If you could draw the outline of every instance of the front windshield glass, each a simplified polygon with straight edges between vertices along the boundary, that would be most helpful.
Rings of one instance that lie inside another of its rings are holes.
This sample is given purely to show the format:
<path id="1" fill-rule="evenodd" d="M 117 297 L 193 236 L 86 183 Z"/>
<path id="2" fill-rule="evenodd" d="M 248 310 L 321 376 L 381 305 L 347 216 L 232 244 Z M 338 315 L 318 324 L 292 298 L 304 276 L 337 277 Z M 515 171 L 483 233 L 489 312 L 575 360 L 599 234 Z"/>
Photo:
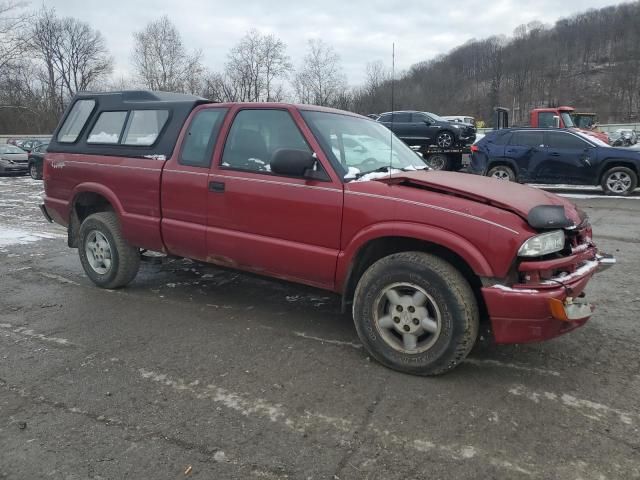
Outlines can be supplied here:
<path id="1" fill-rule="evenodd" d="M 610 145 L 608 144 L 596 137 L 579 131 L 576 131 L 575 133 L 589 142 L 598 146 L 605 147 L 610 147 Z"/>
<path id="2" fill-rule="evenodd" d="M 0 145 L 0 153 L 9 154 L 23 154 L 26 152 L 25 151 L 15 146 L 11 145 Z"/>
<path id="3" fill-rule="evenodd" d="M 575 126 L 573 122 L 572 118 L 568 112 L 561 112 L 561 115 L 565 128 L 571 128 Z"/>
<path id="4" fill-rule="evenodd" d="M 407 146 L 382 124 L 371 120 L 333 113 L 316 111 L 302 111 L 301 114 L 313 132 L 325 153 L 339 171 L 340 175 L 347 180 L 361 177 L 368 173 L 388 171 L 390 165 L 392 169 L 414 170 L 428 168 L 421 157 Z"/>
<path id="5" fill-rule="evenodd" d="M 447 122 L 447 120 L 442 117 L 439 116 L 439 115 L 429 112 L 424 112 L 432 118 L 437 121 Z"/>

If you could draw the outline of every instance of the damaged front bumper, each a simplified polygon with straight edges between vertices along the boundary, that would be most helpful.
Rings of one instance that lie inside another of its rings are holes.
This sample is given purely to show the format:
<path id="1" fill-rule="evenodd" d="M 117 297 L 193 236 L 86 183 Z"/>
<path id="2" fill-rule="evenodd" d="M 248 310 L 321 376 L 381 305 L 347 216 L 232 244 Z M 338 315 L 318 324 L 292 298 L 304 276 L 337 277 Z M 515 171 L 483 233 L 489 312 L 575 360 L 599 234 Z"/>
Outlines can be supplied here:
<path id="1" fill-rule="evenodd" d="M 596 254 L 572 273 L 531 284 L 519 284 L 509 287 L 502 285 L 494 285 L 481 288 L 490 319 L 495 343 L 526 343 L 546 340 L 570 331 L 585 324 L 594 310 L 594 306 L 588 302 L 584 290 L 594 273 L 608 269 L 617 262 L 613 256 L 605 254 Z"/>

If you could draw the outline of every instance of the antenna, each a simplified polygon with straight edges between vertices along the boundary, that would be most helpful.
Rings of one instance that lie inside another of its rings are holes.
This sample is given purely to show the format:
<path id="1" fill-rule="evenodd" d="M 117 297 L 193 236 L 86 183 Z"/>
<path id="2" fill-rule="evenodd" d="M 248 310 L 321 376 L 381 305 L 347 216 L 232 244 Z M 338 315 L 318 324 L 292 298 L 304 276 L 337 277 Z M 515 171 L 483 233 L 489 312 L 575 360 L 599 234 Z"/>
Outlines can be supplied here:
<path id="1" fill-rule="evenodd" d="M 392 44 L 392 67 L 391 90 L 391 118 L 390 141 L 390 147 L 389 172 L 389 176 L 391 176 L 392 169 L 393 149 L 393 126 L 395 114 L 394 111 L 394 98 L 395 76 L 395 41 Z"/>

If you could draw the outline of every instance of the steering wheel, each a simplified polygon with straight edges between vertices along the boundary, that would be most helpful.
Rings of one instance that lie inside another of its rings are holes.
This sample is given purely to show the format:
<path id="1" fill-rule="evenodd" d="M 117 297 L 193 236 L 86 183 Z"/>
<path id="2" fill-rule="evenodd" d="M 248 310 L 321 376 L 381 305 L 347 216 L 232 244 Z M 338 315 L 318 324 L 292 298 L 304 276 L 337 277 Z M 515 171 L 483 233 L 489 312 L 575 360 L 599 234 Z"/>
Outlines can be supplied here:
<path id="1" fill-rule="evenodd" d="M 378 166 L 380 163 L 376 158 L 370 157 L 369 157 L 359 164 L 359 168 L 362 170 L 370 170 L 374 167 Z"/>

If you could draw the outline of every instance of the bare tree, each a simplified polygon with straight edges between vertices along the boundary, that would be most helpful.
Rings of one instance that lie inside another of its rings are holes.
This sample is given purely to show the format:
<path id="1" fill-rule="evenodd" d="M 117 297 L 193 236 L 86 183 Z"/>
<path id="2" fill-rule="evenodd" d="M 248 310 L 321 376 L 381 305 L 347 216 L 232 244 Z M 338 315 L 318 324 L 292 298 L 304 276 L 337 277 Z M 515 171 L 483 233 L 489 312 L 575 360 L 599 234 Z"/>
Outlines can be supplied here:
<path id="1" fill-rule="evenodd" d="M 201 81 L 204 71 L 201 62 L 201 52 L 196 51 L 189 55 L 184 46 L 179 32 L 166 15 L 158 20 L 151 22 L 142 31 L 134 33 L 134 49 L 132 57 L 132 61 L 137 74 L 147 88 L 154 90 L 194 93 L 201 88 Z"/>
<path id="2" fill-rule="evenodd" d="M 0 1 L 0 72 L 9 67 L 10 63 L 20 58 L 25 49 L 24 37 L 24 33 L 28 24 L 29 16 L 23 10 L 25 3 L 12 0 Z"/>
<path id="3" fill-rule="evenodd" d="M 323 106 L 328 106 L 336 104 L 338 98 L 346 92 L 346 79 L 340 64 L 340 57 L 331 46 L 319 39 L 309 40 L 307 54 L 304 58 L 303 64 L 295 76 L 293 85 L 299 100 L 304 103 L 312 103 Z"/>
<path id="4" fill-rule="evenodd" d="M 99 31 L 92 29 L 90 25 L 77 19 L 69 17 L 60 19 L 56 15 L 54 10 L 44 10 L 38 17 L 33 26 L 29 44 L 35 54 L 43 63 L 45 72 L 44 77 L 49 103 L 53 110 L 61 110 L 63 103 L 78 92 L 90 89 L 108 77 L 112 71 L 112 59 L 109 54 L 103 36 Z"/>
<path id="5" fill-rule="evenodd" d="M 235 91 L 235 97 L 240 101 L 273 101 L 276 92 L 281 91 L 281 85 L 275 85 L 274 82 L 279 79 L 284 79 L 293 68 L 286 53 L 286 45 L 279 39 L 272 35 L 263 35 L 255 30 L 250 30 L 229 53 L 224 76 L 230 84 L 230 88 Z"/>

